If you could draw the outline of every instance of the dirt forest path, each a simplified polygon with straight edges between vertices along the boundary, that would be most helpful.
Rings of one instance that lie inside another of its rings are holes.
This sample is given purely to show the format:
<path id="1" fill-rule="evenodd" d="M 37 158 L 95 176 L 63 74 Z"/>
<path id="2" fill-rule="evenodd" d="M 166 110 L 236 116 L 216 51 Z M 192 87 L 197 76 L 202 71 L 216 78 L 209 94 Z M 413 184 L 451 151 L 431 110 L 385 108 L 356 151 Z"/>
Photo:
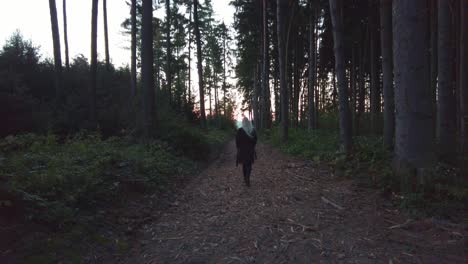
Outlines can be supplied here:
<path id="1" fill-rule="evenodd" d="M 408 218 L 391 205 L 378 190 L 359 187 L 350 180 L 336 178 L 328 169 L 318 168 L 311 162 L 285 156 L 271 147 L 261 143 L 257 148 L 258 159 L 254 165 L 251 180 L 252 186 L 248 188 L 244 186 L 241 175 L 241 167 L 234 167 L 235 145 L 231 141 L 215 162 L 177 194 L 176 201 L 154 222 L 144 225 L 137 242 L 132 247 L 128 255 L 119 259 L 119 263 L 465 263 L 463 232 L 455 227 L 426 220 L 406 222 Z"/>

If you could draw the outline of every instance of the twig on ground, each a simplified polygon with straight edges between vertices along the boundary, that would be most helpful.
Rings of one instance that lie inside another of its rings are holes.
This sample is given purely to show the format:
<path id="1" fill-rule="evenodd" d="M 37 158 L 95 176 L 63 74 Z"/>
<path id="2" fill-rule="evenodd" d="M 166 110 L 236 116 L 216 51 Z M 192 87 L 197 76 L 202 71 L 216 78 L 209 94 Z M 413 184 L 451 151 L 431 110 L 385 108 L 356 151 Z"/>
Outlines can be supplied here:
<path id="1" fill-rule="evenodd" d="M 285 221 L 281 222 L 281 223 L 293 225 L 297 226 L 302 227 L 302 231 L 304 232 L 307 231 L 315 231 L 317 230 L 313 227 L 305 225 L 298 223 L 293 220 L 288 218 L 288 222 L 283 222 Z"/>
<path id="2" fill-rule="evenodd" d="M 413 220 L 411 219 L 409 219 L 404 222 L 406 223 L 400 224 L 399 224 L 388 227 L 388 229 L 390 229 L 403 228 L 407 226 L 411 223 L 412 223 Z"/>
<path id="3" fill-rule="evenodd" d="M 333 206 L 334 207 L 339 210 L 344 210 L 344 207 L 343 207 L 328 199 L 323 196 L 321 196 L 322 201 L 328 204 Z"/>

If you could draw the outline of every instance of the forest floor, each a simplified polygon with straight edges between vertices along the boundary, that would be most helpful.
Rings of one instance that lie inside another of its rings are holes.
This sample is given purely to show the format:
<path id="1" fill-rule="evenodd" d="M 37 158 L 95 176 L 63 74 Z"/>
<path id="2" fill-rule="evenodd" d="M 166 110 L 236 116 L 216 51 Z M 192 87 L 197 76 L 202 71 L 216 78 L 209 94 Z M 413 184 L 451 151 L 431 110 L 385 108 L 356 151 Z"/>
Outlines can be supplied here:
<path id="1" fill-rule="evenodd" d="M 171 199 L 170 206 L 152 213 L 153 217 L 140 226 L 126 252 L 98 262 L 121 263 L 467 263 L 465 240 L 468 234 L 466 227 L 435 219 L 412 219 L 398 208 L 379 190 L 367 187 L 357 181 L 336 176 L 331 169 L 311 162 L 287 156 L 266 144 L 259 144 L 257 149 L 258 159 L 253 167 L 250 189 L 245 186 L 241 174 L 241 166 L 235 167 L 235 147 L 232 141 L 225 148 L 215 162 L 181 189 Z"/>

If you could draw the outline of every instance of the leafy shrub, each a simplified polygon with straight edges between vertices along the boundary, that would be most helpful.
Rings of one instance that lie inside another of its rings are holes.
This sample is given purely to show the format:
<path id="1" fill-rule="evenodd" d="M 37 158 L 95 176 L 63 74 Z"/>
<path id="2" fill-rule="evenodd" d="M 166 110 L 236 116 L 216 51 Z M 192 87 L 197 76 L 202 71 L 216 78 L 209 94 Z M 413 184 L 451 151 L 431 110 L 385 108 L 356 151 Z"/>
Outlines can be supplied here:
<path id="1" fill-rule="evenodd" d="M 30 217 L 37 213 L 37 217 L 45 221 L 70 219 L 77 211 L 89 208 L 101 201 L 107 201 L 117 196 L 120 190 L 119 185 L 129 178 L 142 180 L 150 186 L 164 187 L 168 182 L 169 176 L 190 171 L 197 165 L 193 162 L 186 158 L 175 155 L 165 142 L 153 141 L 147 145 L 143 144 L 136 144 L 130 141 L 115 137 L 104 140 L 97 134 L 79 134 L 60 143 L 55 136 L 37 136 L 28 134 L 20 136 L 10 136 L 0 141 L 1 153 L 0 173 L 7 176 L 7 184 L 10 191 L 21 194 L 22 199 L 32 203 Z M 39 213 L 39 210 L 46 210 L 47 214 Z"/>

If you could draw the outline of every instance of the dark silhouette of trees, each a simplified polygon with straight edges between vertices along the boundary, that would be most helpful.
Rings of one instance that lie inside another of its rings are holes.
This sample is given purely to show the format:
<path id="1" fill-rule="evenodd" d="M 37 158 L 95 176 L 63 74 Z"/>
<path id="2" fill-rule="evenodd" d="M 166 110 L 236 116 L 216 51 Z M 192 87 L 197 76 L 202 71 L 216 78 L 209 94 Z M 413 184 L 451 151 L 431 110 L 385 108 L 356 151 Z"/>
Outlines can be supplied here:
<path id="1" fill-rule="evenodd" d="M 57 112 L 60 104 L 61 104 L 62 84 L 62 63 L 61 56 L 60 39 L 58 25 L 57 15 L 56 4 L 55 0 L 49 0 L 49 6 L 50 12 L 51 24 L 53 43 L 54 58 L 55 80 L 56 106 Z"/>
<path id="2" fill-rule="evenodd" d="M 202 58 L 201 43 L 201 39 L 199 25 L 200 22 L 198 16 L 198 0 L 194 0 L 193 5 L 194 11 L 193 9 L 194 15 L 194 28 L 196 40 L 197 52 L 197 63 L 199 84 L 200 104 L 200 116 L 201 126 L 206 129 L 206 120 L 205 107 L 204 86 L 203 73 Z"/>
<path id="3" fill-rule="evenodd" d="M 154 90 L 153 67 L 153 9 L 152 0 L 142 0 L 142 16 L 141 39 L 141 64 L 142 94 L 143 120 L 143 135 L 148 138 L 152 135 L 155 124 L 155 95 Z"/>
<path id="4" fill-rule="evenodd" d="M 384 144 L 389 148 L 393 148 L 393 143 L 395 124 L 394 94 L 393 79 L 393 68 L 392 35 L 392 0 L 380 0 L 381 30 L 381 41 L 382 59 L 383 81 L 384 107 L 384 127 L 383 136 Z"/>
<path id="5" fill-rule="evenodd" d="M 91 62 L 90 67 L 91 75 L 90 94 L 90 98 L 89 117 L 90 125 L 93 129 L 97 128 L 96 90 L 97 90 L 97 30 L 98 8 L 98 0 L 93 0 L 92 3 L 91 28 Z"/>
<path id="6" fill-rule="evenodd" d="M 65 64 L 67 71 L 70 67 L 69 62 L 69 55 L 68 38 L 67 19 L 67 15 L 66 0 L 63 0 L 63 23 L 64 27 L 63 29 L 64 33 L 64 37 L 65 55 Z"/>
<path id="7" fill-rule="evenodd" d="M 408 190 L 416 182 L 423 184 L 425 169 L 434 165 L 432 98 L 429 91 L 430 83 L 430 68 L 428 54 L 429 25 L 428 13 L 420 10 L 428 10 L 428 3 L 424 0 L 415 0 L 411 1 L 401 0 L 394 0 L 393 5 L 393 38 L 395 86 L 396 120 L 395 157 L 395 173 L 401 177 L 402 188 Z"/>
<path id="8" fill-rule="evenodd" d="M 107 0 L 103 0 L 103 15 L 104 33 L 105 51 L 105 56 L 106 68 L 109 72 L 110 66 L 110 61 L 109 48 L 108 29 L 107 9 Z"/>
<path id="9" fill-rule="evenodd" d="M 344 151 L 346 154 L 350 154 L 352 147 L 352 135 L 348 96 L 348 92 L 345 69 L 344 46 L 343 33 L 344 35 L 343 15 L 342 2 L 338 0 L 329 0 L 330 10 L 333 28 L 333 34 L 335 57 L 335 65 L 338 83 L 339 94 L 340 132 L 341 143 Z"/>
<path id="10" fill-rule="evenodd" d="M 438 0 L 438 77 L 437 120 L 437 128 L 438 150 L 441 158 L 448 161 L 452 160 L 456 153 L 456 113 L 455 84 L 452 77 L 455 66 L 453 62 L 455 58 L 453 38 L 455 25 L 452 23 L 453 19 L 450 8 L 450 1 L 446 1 Z"/>

